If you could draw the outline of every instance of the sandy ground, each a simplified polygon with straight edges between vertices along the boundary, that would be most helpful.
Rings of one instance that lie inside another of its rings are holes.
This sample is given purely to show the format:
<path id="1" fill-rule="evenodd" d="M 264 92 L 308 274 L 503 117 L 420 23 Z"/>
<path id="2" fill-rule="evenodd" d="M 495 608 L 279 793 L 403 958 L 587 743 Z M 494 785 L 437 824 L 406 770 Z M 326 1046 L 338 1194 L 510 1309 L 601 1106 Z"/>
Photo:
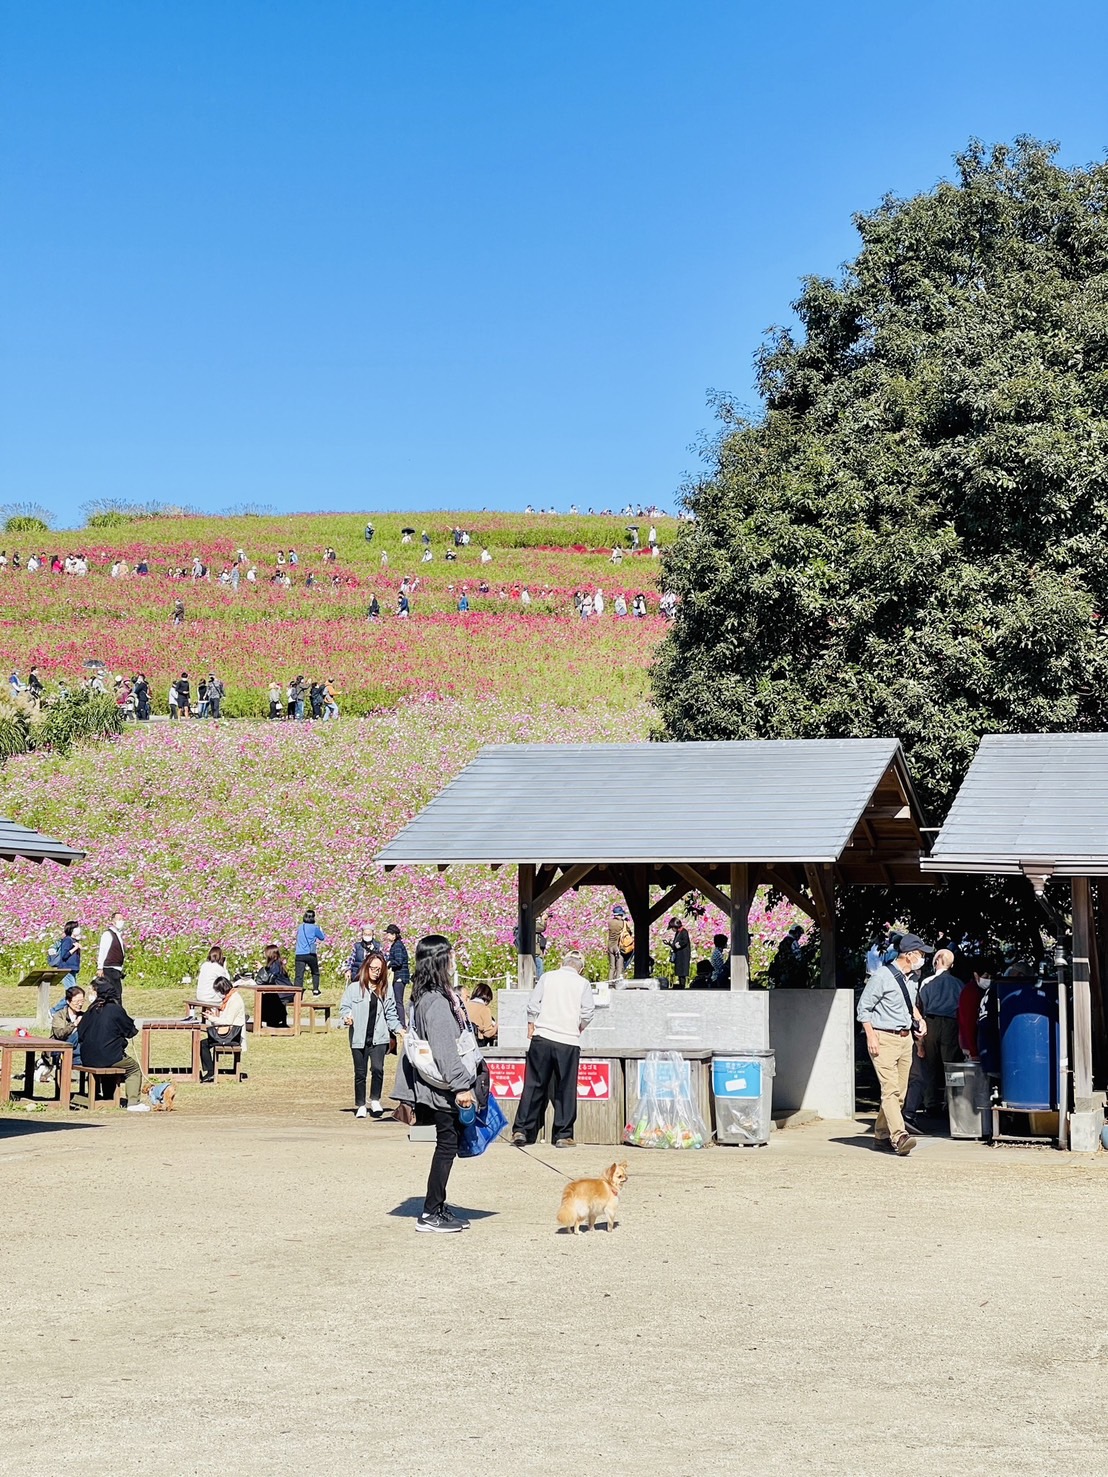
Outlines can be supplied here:
<path id="1" fill-rule="evenodd" d="M 507 1472 L 920 1474 L 1108 1473 L 1106 1288 L 1099 1264 L 1108 1181 L 1102 1164 L 1049 1151 L 927 1142 L 906 1162 L 872 1151 L 856 1124 L 821 1124 L 776 1135 L 771 1147 L 679 1153 L 631 1151 L 623 1223 L 613 1234 L 555 1235 L 560 1177 L 506 1145 L 455 1169 L 451 1198 L 474 1217 L 471 1230 L 458 1237 L 420 1237 L 412 1230 L 431 1148 L 408 1142 L 403 1129 L 334 1113 L 289 1123 L 288 1119 L 113 1115 L 63 1122 L 0 1116 L 0 1200 L 4 1212 L 0 1472 L 110 1474 Z M 592 1173 L 613 1155 L 585 1148 L 544 1155 L 561 1170 Z"/>

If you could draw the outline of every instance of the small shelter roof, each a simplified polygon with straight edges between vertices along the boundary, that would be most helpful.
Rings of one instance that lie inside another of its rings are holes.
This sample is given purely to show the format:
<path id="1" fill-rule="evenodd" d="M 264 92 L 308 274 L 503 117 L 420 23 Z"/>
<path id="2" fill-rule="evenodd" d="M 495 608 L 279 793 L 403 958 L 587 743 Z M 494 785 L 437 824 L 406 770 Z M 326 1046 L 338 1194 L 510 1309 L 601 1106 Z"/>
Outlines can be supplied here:
<path id="1" fill-rule="evenodd" d="M 1077 877 L 1108 876 L 1108 733 L 1060 733 L 984 736 L 923 869 L 950 873 L 1043 874 Z"/>
<path id="2" fill-rule="evenodd" d="M 735 861 L 775 865 L 832 863 L 843 881 L 921 883 L 919 864 L 925 818 L 914 793 L 901 746 L 895 738 L 850 739 L 610 744 L 529 744 L 488 746 L 434 798 L 376 858 L 383 865 L 524 864 L 558 866 L 695 863 L 711 873 Z"/>
<path id="3" fill-rule="evenodd" d="M 21 858 L 40 863 L 45 860 L 51 860 L 62 865 L 67 865 L 83 859 L 86 853 L 0 815 L 0 859 L 7 860 Z"/>

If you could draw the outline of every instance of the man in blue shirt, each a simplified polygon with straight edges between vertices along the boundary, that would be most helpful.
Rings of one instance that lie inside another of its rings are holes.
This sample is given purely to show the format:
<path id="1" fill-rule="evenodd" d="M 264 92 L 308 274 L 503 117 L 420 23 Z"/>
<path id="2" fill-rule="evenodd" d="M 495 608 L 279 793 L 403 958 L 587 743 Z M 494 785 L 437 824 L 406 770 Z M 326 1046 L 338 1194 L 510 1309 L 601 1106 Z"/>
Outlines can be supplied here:
<path id="1" fill-rule="evenodd" d="M 896 960 L 880 965 L 868 979 L 857 1006 L 857 1019 L 862 1024 L 880 1088 L 881 1103 L 875 1124 L 875 1141 L 879 1146 L 890 1147 L 901 1157 L 908 1155 L 917 1143 L 906 1129 L 902 1111 L 908 1084 L 914 1046 L 913 1031 L 923 1038 L 927 1029 L 915 999 L 914 985 L 909 978 L 934 950 L 915 934 L 904 934 L 900 940 Z"/>
<path id="2" fill-rule="evenodd" d="M 317 996 L 321 993 L 320 986 L 320 975 L 317 948 L 318 944 L 325 941 L 325 933 L 316 925 L 314 909 L 310 908 L 305 911 L 301 925 L 297 928 L 295 962 L 295 988 L 303 990 L 305 969 L 310 972 L 313 983 L 313 995 Z"/>

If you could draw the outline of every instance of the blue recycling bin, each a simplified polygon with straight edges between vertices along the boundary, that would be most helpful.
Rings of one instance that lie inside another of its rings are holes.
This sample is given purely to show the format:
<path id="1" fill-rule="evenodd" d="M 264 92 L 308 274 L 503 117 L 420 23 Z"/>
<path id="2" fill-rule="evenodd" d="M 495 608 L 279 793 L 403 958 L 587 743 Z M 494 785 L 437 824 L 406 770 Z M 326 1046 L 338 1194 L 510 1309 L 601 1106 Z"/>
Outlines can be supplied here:
<path id="1" fill-rule="evenodd" d="M 1058 1064 L 1059 1052 L 1057 987 L 1053 984 L 1043 986 L 1033 982 L 1005 983 L 1001 981 L 993 985 L 998 990 L 1001 1072 L 1001 1102 L 1006 1107 L 1023 1111 L 1052 1111 L 1058 1108 Z"/>
<path id="2" fill-rule="evenodd" d="M 772 1086 L 776 1060 L 772 1050 L 713 1056 L 711 1066 L 716 1139 L 719 1144 L 761 1145 L 767 1143 L 771 1129 Z"/>

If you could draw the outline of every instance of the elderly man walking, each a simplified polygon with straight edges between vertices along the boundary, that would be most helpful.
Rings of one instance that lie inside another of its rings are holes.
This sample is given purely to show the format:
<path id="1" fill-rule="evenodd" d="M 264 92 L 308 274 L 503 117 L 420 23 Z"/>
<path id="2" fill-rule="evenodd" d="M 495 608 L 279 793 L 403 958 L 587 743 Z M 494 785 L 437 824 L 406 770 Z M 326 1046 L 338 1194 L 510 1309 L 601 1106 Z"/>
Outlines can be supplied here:
<path id="1" fill-rule="evenodd" d="M 537 981 L 528 1000 L 528 1033 L 530 1038 L 524 1085 L 512 1135 L 512 1144 L 521 1147 L 536 1141 L 550 1096 L 554 1102 L 553 1148 L 575 1147 L 573 1135 L 577 1111 L 577 1084 L 580 1055 L 579 1039 L 594 1015 L 594 1001 L 590 983 L 583 977 L 584 959 L 578 951 L 567 952 L 559 968 L 545 972 Z"/>
<path id="2" fill-rule="evenodd" d="M 910 977 L 934 950 L 915 934 L 906 934 L 901 938 L 896 959 L 881 965 L 870 975 L 858 1003 L 857 1018 L 862 1025 L 879 1084 L 881 1100 L 874 1131 L 876 1144 L 891 1148 L 902 1157 L 910 1153 L 917 1141 L 906 1129 L 903 1116 L 903 1105 L 908 1085 L 914 1047 L 913 1029 L 923 1038 L 927 1029 L 916 1002 Z"/>

